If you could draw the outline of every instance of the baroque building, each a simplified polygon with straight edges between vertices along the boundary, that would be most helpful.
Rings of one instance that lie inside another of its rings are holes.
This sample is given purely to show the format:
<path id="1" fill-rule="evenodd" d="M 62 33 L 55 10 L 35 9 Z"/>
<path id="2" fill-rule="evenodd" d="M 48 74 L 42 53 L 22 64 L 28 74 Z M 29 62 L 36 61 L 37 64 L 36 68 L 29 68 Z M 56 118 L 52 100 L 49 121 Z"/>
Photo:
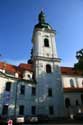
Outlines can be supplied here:
<path id="1" fill-rule="evenodd" d="M 13 115 L 17 116 L 20 115 L 35 115 L 33 116 L 40 115 L 46 115 L 50 117 L 62 117 L 66 116 L 67 117 L 78 112 L 82 112 L 83 110 L 83 73 L 75 70 L 73 67 L 61 67 L 60 64 L 60 58 L 58 58 L 56 46 L 56 42 L 55 37 L 56 39 L 56 33 L 54 29 L 47 23 L 46 24 L 45 15 L 43 11 L 42 10 L 38 16 L 38 23 L 34 27 L 32 38 L 33 49 L 32 50 L 32 55 L 31 59 L 28 64 L 24 64 L 22 63 L 17 66 L 11 64 L 3 63 L 5 62 L 0 62 L 0 115 L 5 115 L 9 116 Z"/>

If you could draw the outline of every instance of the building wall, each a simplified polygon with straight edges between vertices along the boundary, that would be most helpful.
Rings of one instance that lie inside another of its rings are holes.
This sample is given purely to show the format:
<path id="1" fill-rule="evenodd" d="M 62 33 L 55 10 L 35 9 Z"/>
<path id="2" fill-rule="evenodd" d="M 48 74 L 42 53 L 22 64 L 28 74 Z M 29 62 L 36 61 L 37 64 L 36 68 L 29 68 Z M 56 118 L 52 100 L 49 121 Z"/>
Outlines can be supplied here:
<path id="1" fill-rule="evenodd" d="M 38 113 L 40 114 L 44 114 L 52 116 L 56 116 L 59 117 L 64 115 L 64 105 L 63 94 L 62 83 L 61 79 L 60 66 L 59 68 L 60 61 L 57 56 L 56 46 L 55 39 L 55 34 L 53 30 L 46 31 L 48 30 L 44 29 L 46 28 L 42 29 L 41 28 L 37 30 L 35 29 L 33 36 L 33 58 L 34 66 L 35 76 L 37 83 L 37 96 L 39 101 L 38 106 Z M 53 115 L 49 114 L 49 106 L 53 106 L 54 110 L 54 113 L 52 114 Z M 46 72 L 46 65 L 49 64 L 51 68 L 51 72 L 49 73 Z M 51 88 L 52 90 L 52 96 L 50 97 L 48 97 L 48 89 Z M 48 47 L 44 45 L 44 40 L 47 39 L 48 39 L 49 45 Z"/>
<path id="2" fill-rule="evenodd" d="M 62 75 L 63 86 L 64 88 L 71 87 L 71 82 L 70 82 L 72 78 L 72 80 L 75 88 L 76 87 L 83 88 L 83 77 L 79 76 L 67 75 Z"/>
<path id="3" fill-rule="evenodd" d="M 82 94 L 83 96 L 83 77 L 79 76 L 67 75 L 62 75 L 62 82 L 64 90 L 64 100 L 65 110 L 65 114 L 66 116 L 71 114 L 75 114 L 79 112 L 79 111 L 83 112 L 83 105 L 81 97 Z M 70 101 L 70 105 L 71 104 L 68 109 L 67 107 L 66 109 L 65 101 L 67 97 Z M 71 84 L 71 78 L 73 82 L 73 87 Z M 78 105 L 76 105 L 76 99 L 78 101 Z"/>
<path id="4" fill-rule="evenodd" d="M 21 80 L 17 82 L 18 81 L 14 78 L 7 77 L 0 75 L 0 114 L 2 114 L 3 106 L 4 105 L 8 105 L 8 115 L 15 115 L 15 110 L 16 112 L 16 115 L 19 115 L 19 108 L 22 104 L 24 107 L 24 115 L 32 115 L 31 108 L 32 110 L 32 106 L 34 106 L 36 107 L 36 111 L 35 114 L 43 114 L 43 113 L 47 115 L 54 116 L 61 116 L 64 114 L 62 113 L 61 115 L 61 111 L 64 112 L 65 110 L 65 115 L 67 116 L 73 113 L 74 114 L 76 114 L 81 108 L 81 112 L 83 112 L 83 104 L 81 98 L 81 94 L 83 94 L 83 92 L 81 91 L 64 91 L 64 94 L 63 91 L 64 88 L 70 88 L 71 90 L 70 83 L 70 79 L 72 79 L 74 80 L 74 84 L 75 88 L 83 88 L 82 86 L 82 82 L 83 78 L 78 76 L 76 76 L 62 75 L 62 80 L 63 88 L 62 90 L 61 85 L 62 87 L 61 82 L 60 76 L 59 78 L 60 72 L 57 72 L 57 67 L 55 63 L 56 69 L 55 67 L 54 73 L 52 68 L 52 74 L 44 74 L 44 71 L 42 74 L 42 80 L 40 79 L 39 78 L 37 83 L 34 83 L 30 82 L 27 80 Z M 11 88 L 10 92 L 6 92 L 5 90 L 6 84 L 7 82 L 11 82 Z M 65 99 L 68 98 L 69 98 L 71 106 L 68 108 L 65 107 Z M 52 115 L 50 115 L 49 110 L 49 106 L 53 106 L 54 114 Z M 20 93 L 21 89 L 21 85 L 24 85 L 25 87 L 25 93 L 23 94 Z M 48 96 L 48 88 L 51 88 L 52 90 L 52 96 Z M 36 89 L 36 91 L 35 95 L 32 95 L 32 87 L 35 87 Z M 62 100 L 63 102 L 63 99 L 61 95 L 61 91 L 64 97 L 64 106 L 63 105 Z M 43 67 L 39 70 L 41 71 L 40 73 L 41 75 L 42 70 L 46 68 L 44 67 Z M 77 107 L 76 103 L 76 101 L 77 99 L 79 104 Z M 16 91 L 16 86 L 17 88 L 17 94 Z M 16 105 L 16 110 L 15 109 L 15 103 Z M 77 84 L 75 83 L 78 83 L 78 86 L 76 86 Z M 27 71 L 26 74 L 25 76 L 27 76 Z M 66 108 L 64 110 L 63 106 L 64 107 Z M 77 79 L 78 81 L 75 80 Z M 65 83 L 66 81 L 66 85 Z M 62 108 L 61 106 L 62 104 Z"/>
<path id="5" fill-rule="evenodd" d="M 8 114 L 13 115 L 14 111 L 15 101 L 15 80 L 11 79 L 12 78 L 8 78 L 1 76 L 0 77 L 0 114 L 2 114 L 3 106 L 4 105 L 8 105 L 8 110 L 9 108 Z M 6 91 L 5 89 L 6 85 L 7 82 L 11 82 L 11 90 L 10 91 Z"/>
<path id="6" fill-rule="evenodd" d="M 55 42 L 55 34 L 53 33 L 46 32 L 42 30 L 43 31 L 39 30 L 35 32 L 34 31 L 33 38 L 33 42 L 34 46 L 33 47 L 33 52 L 34 50 L 33 56 L 38 56 L 51 57 L 56 57 L 57 59 L 57 52 Z M 49 41 L 49 48 L 47 47 L 48 48 L 44 47 L 44 40 L 46 37 Z"/>

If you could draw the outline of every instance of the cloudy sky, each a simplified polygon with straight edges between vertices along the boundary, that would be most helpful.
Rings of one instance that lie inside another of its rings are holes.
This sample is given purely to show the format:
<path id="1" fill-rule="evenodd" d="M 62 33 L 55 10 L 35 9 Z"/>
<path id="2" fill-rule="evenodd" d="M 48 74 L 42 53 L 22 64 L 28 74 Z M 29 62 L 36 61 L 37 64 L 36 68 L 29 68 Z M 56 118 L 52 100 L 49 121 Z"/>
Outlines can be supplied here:
<path id="1" fill-rule="evenodd" d="M 32 47 L 32 43 L 31 38 L 32 40 L 32 34 L 34 26 L 37 22 L 38 15 L 42 8 L 44 11 L 46 16 L 46 20 L 56 31 L 56 39 L 58 55 L 62 60 L 61 65 L 64 66 L 73 66 L 73 65 L 76 61 L 75 54 L 76 56 L 76 51 L 77 51 L 83 48 L 83 0 L 0 0 L 0 56 L 0 61 L 4 61 L 8 63 L 16 64 L 17 65 L 20 63 L 24 62 L 26 63 L 30 56 L 30 51 Z"/>

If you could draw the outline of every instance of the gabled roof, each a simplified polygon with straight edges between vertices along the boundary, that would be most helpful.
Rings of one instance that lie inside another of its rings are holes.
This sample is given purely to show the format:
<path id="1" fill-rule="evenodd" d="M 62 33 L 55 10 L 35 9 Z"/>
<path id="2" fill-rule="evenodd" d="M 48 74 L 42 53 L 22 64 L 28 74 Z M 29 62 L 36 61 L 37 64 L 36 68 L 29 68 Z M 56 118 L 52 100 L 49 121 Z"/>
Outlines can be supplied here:
<path id="1" fill-rule="evenodd" d="M 32 71 L 32 64 L 28 64 L 23 63 L 19 64 L 19 66 L 17 68 L 18 70 L 22 72 L 26 70 L 30 71 L 31 73 Z"/>
<path id="2" fill-rule="evenodd" d="M 21 77 L 22 77 L 24 71 L 28 71 L 32 72 L 32 65 L 30 64 L 26 64 L 22 63 L 17 66 L 5 63 L 6 62 L 0 62 L 0 69 L 5 70 L 7 72 L 5 73 L 13 74 L 18 73 L 20 78 Z"/>
<path id="3" fill-rule="evenodd" d="M 12 73 L 16 73 L 17 71 L 17 67 L 14 65 L 8 64 L 4 62 L 0 62 L 0 69 L 2 69 L 3 71 L 3 69 L 7 71 L 8 72 Z"/>

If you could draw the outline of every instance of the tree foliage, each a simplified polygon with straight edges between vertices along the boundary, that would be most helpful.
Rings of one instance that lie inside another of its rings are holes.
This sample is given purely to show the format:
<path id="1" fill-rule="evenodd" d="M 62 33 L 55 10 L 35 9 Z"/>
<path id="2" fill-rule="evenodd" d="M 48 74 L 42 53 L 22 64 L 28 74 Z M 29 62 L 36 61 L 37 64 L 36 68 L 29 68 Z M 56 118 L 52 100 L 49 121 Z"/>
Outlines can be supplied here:
<path id="1" fill-rule="evenodd" d="M 83 71 L 83 49 L 80 50 L 76 52 L 76 57 L 78 61 L 75 65 L 74 63 L 74 67 L 75 69 Z"/>
<path id="2" fill-rule="evenodd" d="M 29 61 L 28 59 L 28 64 L 32 64 L 32 60 L 33 52 L 33 47 L 31 50 L 31 55 Z"/>

